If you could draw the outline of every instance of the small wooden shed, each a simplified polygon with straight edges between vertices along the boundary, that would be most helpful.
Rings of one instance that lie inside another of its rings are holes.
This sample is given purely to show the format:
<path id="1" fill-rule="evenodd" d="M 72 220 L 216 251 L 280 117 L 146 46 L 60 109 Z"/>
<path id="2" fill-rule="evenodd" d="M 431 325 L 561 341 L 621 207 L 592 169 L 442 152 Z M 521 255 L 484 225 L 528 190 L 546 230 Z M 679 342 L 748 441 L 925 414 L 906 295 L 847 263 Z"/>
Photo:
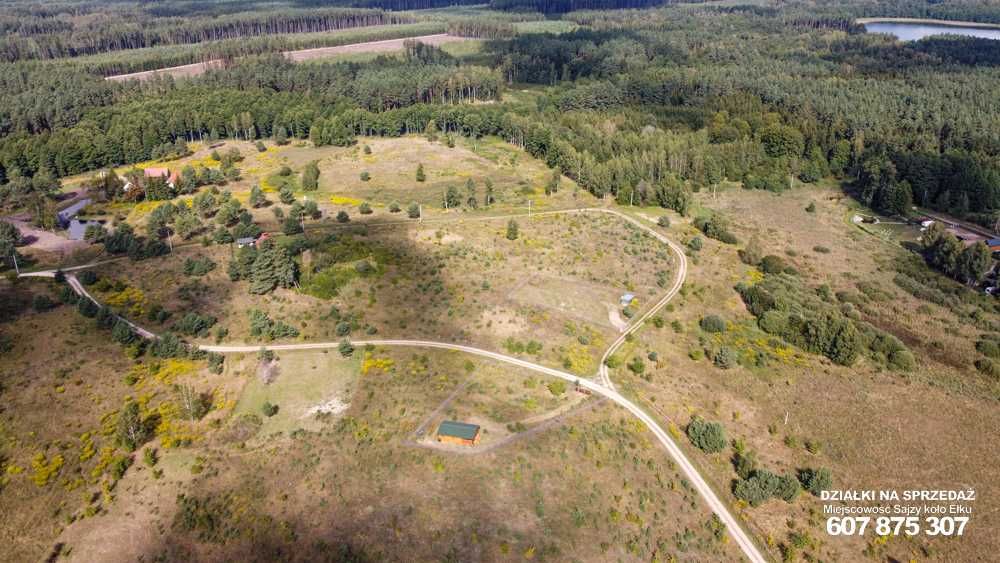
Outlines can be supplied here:
<path id="1" fill-rule="evenodd" d="M 467 446 L 473 446 L 479 443 L 481 431 L 478 425 L 471 424 L 447 420 L 445 420 L 440 425 L 437 432 L 437 442 L 448 443 Z"/>

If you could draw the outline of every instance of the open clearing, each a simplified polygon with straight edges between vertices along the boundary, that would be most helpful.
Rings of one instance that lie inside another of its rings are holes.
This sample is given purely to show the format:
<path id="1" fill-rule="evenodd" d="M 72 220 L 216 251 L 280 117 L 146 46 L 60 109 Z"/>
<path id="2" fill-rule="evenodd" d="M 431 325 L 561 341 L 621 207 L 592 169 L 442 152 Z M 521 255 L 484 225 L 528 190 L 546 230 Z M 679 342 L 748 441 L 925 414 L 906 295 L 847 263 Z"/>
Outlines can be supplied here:
<path id="1" fill-rule="evenodd" d="M 415 41 L 434 46 L 439 46 L 449 43 L 465 41 L 465 38 L 446 34 L 434 34 L 414 37 L 357 43 L 348 45 L 315 48 L 283 52 L 282 55 L 294 62 L 309 61 L 339 55 L 348 55 L 362 53 L 385 53 L 403 50 L 405 41 Z M 173 78 L 185 78 L 198 76 L 214 68 L 222 68 L 224 63 L 220 58 L 207 61 L 153 70 L 109 76 L 104 79 L 113 81 L 146 80 L 159 76 L 169 76 Z"/>

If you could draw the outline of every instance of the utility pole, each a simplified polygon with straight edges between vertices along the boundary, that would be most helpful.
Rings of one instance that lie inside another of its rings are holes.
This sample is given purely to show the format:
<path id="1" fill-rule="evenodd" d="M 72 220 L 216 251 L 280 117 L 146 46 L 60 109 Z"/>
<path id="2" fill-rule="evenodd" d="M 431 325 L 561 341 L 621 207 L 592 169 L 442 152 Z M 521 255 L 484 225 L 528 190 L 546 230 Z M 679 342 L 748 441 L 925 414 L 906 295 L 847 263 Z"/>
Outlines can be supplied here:
<path id="1" fill-rule="evenodd" d="M 422 209 L 422 204 L 418 204 L 418 222 L 422 223 L 423 218 Z"/>
<path id="2" fill-rule="evenodd" d="M 18 276 L 20 275 L 19 268 L 17 261 L 17 256 L 16 251 L 12 251 L 12 257 L 15 269 Z"/>
<path id="3" fill-rule="evenodd" d="M 528 216 L 529 220 L 531 216 L 531 206 L 532 200 L 528 199 Z"/>

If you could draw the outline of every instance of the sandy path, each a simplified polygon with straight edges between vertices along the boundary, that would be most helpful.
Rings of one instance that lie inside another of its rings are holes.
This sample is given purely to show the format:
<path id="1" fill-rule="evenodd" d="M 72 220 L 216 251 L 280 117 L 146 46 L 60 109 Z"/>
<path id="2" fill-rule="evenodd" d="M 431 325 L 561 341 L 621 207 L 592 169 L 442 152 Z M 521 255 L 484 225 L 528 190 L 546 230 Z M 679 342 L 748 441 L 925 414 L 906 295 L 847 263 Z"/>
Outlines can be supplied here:
<path id="1" fill-rule="evenodd" d="M 445 34 L 436 34 L 421 36 L 368 42 L 329 47 L 323 47 L 283 52 L 282 54 L 291 61 L 298 62 L 317 59 L 339 54 L 396 52 L 403 50 L 405 41 L 412 40 L 429 45 L 437 46 L 453 42 L 463 41 L 467 38 Z M 222 59 L 215 59 L 204 62 L 133 73 L 109 76 L 104 79 L 113 81 L 142 80 L 147 80 L 160 75 L 168 75 L 176 78 L 198 76 L 213 68 L 220 68 L 224 65 Z"/>

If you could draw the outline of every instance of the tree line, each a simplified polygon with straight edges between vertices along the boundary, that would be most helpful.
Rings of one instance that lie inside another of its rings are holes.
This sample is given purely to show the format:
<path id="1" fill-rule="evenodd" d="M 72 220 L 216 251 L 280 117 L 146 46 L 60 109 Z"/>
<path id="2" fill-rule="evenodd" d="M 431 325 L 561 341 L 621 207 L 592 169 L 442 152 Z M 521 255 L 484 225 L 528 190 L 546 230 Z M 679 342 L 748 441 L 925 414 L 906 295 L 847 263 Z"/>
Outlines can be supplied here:
<path id="1" fill-rule="evenodd" d="M 345 8 L 326 8 L 322 9 L 290 9 L 232 14 L 210 18 L 154 17 L 139 15 L 132 19 L 123 19 L 119 15 L 108 12 L 54 32 L 31 33 L 35 31 L 49 31 L 45 26 L 41 30 L 23 26 L 14 33 L 6 34 L 0 42 L 0 60 L 13 61 L 32 59 L 53 59 L 132 49 L 262 36 L 274 34 L 324 32 L 362 26 L 389 25 L 414 22 L 412 16 L 375 9 Z"/>

